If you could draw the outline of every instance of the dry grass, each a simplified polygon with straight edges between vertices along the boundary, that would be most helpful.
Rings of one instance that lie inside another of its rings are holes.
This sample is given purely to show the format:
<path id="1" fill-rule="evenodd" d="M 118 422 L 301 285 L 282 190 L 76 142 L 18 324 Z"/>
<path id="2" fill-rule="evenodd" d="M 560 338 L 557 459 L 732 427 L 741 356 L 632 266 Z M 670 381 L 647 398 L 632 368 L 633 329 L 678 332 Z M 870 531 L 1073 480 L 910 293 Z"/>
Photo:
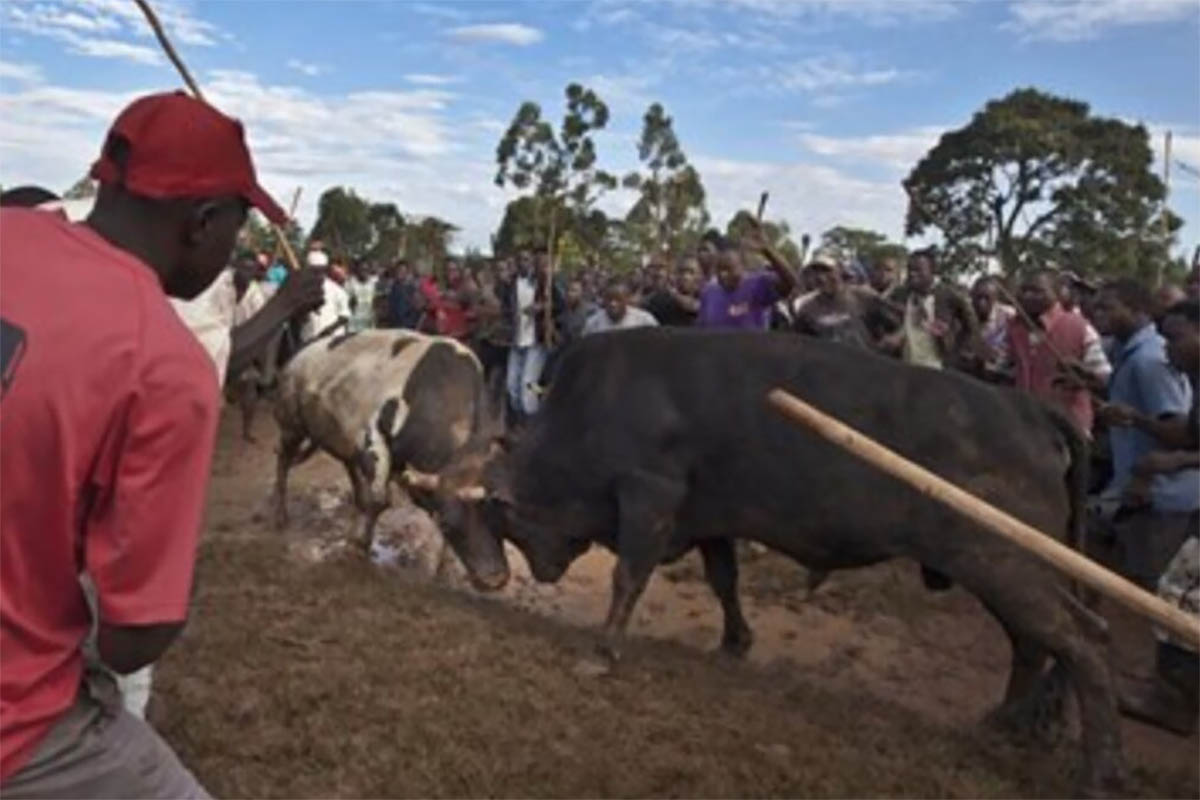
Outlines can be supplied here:
<path id="1" fill-rule="evenodd" d="M 947 729 L 865 693 L 830 690 L 795 672 L 735 664 L 668 643 L 635 641 L 615 674 L 602 678 L 579 677 L 572 670 L 592 641 L 588 633 L 490 601 L 415 583 L 355 561 L 298 567 L 267 538 L 211 539 L 203 549 L 193 624 L 156 673 L 157 725 L 211 792 L 225 797 L 670 796 L 1063 796 L 1071 793 L 1075 746 L 1049 754 L 1016 749 L 978 729 Z M 1148 796 L 1197 796 L 1188 774 L 1140 775 L 1137 790 Z"/>

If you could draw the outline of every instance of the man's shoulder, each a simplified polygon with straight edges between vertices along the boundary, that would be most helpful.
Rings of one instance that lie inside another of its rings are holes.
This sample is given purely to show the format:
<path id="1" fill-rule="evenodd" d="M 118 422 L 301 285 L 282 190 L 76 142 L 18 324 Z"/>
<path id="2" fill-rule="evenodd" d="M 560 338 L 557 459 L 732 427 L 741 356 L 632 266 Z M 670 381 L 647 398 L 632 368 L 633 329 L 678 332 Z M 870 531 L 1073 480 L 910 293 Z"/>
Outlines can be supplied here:
<path id="1" fill-rule="evenodd" d="M 632 314 L 635 321 L 641 324 L 651 324 L 656 325 L 658 321 L 654 314 L 647 310 L 639 307 L 632 306 L 628 308 L 628 313 Z"/>

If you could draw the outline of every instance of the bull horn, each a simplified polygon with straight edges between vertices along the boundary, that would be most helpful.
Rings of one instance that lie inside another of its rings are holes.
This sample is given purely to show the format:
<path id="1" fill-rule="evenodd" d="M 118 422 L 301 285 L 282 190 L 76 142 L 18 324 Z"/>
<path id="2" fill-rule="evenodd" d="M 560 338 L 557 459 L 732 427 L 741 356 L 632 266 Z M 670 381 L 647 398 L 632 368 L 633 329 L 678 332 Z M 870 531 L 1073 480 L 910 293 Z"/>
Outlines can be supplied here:
<path id="1" fill-rule="evenodd" d="M 402 480 L 410 487 L 431 491 L 435 491 L 439 488 L 440 480 L 439 475 L 421 472 L 411 468 L 406 468 L 401 475 Z"/>
<path id="2" fill-rule="evenodd" d="M 477 485 L 461 487 L 456 493 L 457 498 L 464 501 L 471 502 L 482 501 L 487 495 L 486 489 L 482 486 Z"/>

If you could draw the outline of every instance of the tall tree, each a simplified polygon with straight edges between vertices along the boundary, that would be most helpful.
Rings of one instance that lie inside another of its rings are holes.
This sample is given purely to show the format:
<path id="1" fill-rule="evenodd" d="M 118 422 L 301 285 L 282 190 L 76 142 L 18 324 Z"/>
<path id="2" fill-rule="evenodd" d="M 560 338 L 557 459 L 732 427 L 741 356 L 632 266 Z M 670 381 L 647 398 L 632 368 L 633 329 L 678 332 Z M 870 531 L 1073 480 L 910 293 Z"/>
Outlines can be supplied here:
<path id="1" fill-rule="evenodd" d="M 673 128 L 673 119 L 665 114 L 662 104 L 654 103 L 646 111 L 637 153 L 646 173 L 630 172 L 623 180 L 624 187 L 639 191 L 639 198 L 627 214 L 626 221 L 630 233 L 635 236 L 645 251 L 677 254 L 694 248 L 710 219 L 705 204 L 705 191 L 698 172 L 687 160 Z"/>
<path id="2" fill-rule="evenodd" d="M 86 199 L 95 197 L 97 193 L 97 182 L 89 176 L 85 175 L 78 180 L 69 188 L 62 195 L 64 199 Z"/>
<path id="3" fill-rule="evenodd" d="M 995 256 L 1009 273 L 1027 262 L 1055 260 L 1083 273 L 1100 274 L 1117 272 L 1153 274 L 1159 261 L 1166 261 L 1179 221 L 1164 206 L 1164 183 L 1152 172 L 1152 152 L 1145 127 L 1092 115 L 1087 104 L 1025 88 L 990 102 L 963 128 L 946 133 L 903 181 L 910 198 L 906 227 L 908 235 L 919 235 L 932 226 L 941 231 L 950 263 L 964 269 L 984 257 Z M 1167 233 L 1163 234 L 1162 213 L 1168 214 Z"/>
<path id="4" fill-rule="evenodd" d="M 584 218 L 602 193 L 617 186 L 615 178 L 598 167 L 593 133 L 607 126 L 609 114 L 607 106 L 593 91 L 573 82 L 565 89 L 566 109 L 558 131 L 544 119 L 539 104 L 526 101 L 519 108 L 497 147 L 496 158 L 498 166 L 495 182 L 500 187 L 512 186 L 520 190 L 531 189 L 537 201 L 533 207 L 537 221 L 554 215 L 556 231 L 562 231 L 562 223 L 557 218 L 561 209 L 572 211 L 575 219 Z"/>
<path id="5" fill-rule="evenodd" d="M 432 267 L 442 264 L 446 260 L 453 235 L 458 229 L 455 225 L 430 215 L 407 227 L 406 234 L 406 258 L 415 263 L 422 263 Z"/>
<path id="6" fill-rule="evenodd" d="M 372 230 L 372 243 L 366 254 L 367 258 L 382 263 L 391 263 L 403 254 L 406 246 L 406 220 L 393 203 L 371 203 L 368 208 L 367 216 Z"/>
<path id="7" fill-rule="evenodd" d="M 837 226 L 824 232 L 821 238 L 821 246 L 839 251 L 845 259 L 856 259 L 868 266 L 880 259 L 890 257 L 901 259 L 906 258 L 907 250 L 904 245 L 888 241 L 885 235 L 871 230 L 841 226 Z"/>

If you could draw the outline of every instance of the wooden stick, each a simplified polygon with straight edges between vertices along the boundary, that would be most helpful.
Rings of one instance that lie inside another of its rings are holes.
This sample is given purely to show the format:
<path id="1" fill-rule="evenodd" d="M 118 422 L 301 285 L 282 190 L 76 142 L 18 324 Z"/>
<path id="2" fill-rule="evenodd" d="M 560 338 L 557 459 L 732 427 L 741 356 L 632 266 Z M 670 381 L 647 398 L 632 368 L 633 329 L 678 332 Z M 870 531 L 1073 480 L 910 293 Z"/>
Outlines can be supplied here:
<path id="1" fill-rule="evenodd" d="M 825 439 L 1006 539 L 1071 577 L 1103 593 L 1129 609 L 1180 636 L 1195 645 L 1200 645 L 1200 620 L 1103 567 L 1047 535 L 972 495 L 785 391 L 777 388 L 768 393 L 768 402 L 789 418 L 806 426 Z"/>
<path id="2" fill-rule="evenodd" d="M 1156 272 L 1155 288 L 1159 288 L 1163 285 L 1164 269 L 1164 261 L 1169 259 L 1170 246 L 1170 230 L 1167 204 L 1170 188 L 1170 171 L 1172 136 L 1172 131 L 1166 130 L 1164 138 L 1163 172 L 1164 194 L 1163 205 L 1161 210 L 1162 226 L 1162 234 L 1164 242 L 1164 260 L 1157 263 Z"/>
<path id="3" fill-rule="evenodd" d="M 555 332 L 553 326 L 553 284 L 555 268 L 555 250 L 556 204 L 553 197 L 550 211 L 548 245 L 548 271 L 546 284 L 545 311 L 545 345 L 547 349 L 552 348 Z"/>
<path id="4" fill-rule="evenodd" d="M 769 192 L 763 191 L 760 196 L 759 203 L 757 209 L 756 218 L 757 222 L 761 225 L 765 209 L 769 196 Z"/>
<path id="5" fill-rule="evenodd" d="M 203 102 L 207 102 L 197 83 L 169 40 L 162 25 L 157 16 L 146 0 L 133 0 L 141 10 L 168 58 L 176 68 L 184 82 L 195 97 Z M 277 235 L 277 241 L 281 243 L 290 268 L 294 271 L 298 271 L 300 266 L 296 256 L 281 227 L 271 221 L 272 227 Z"/>
<path id="6" fill-rule="evenodd" d="M 297 187 L 293 195 L 289 211 L 289 218 L 294 218 L 298 203 L 301 193 L 302 187 Z M 282 248 L 282 236 L 278 235 L 283 232 L 276 229 L 277 237 L 276 244 L 272 254 L 272 264 L 277 259 Z"/>

